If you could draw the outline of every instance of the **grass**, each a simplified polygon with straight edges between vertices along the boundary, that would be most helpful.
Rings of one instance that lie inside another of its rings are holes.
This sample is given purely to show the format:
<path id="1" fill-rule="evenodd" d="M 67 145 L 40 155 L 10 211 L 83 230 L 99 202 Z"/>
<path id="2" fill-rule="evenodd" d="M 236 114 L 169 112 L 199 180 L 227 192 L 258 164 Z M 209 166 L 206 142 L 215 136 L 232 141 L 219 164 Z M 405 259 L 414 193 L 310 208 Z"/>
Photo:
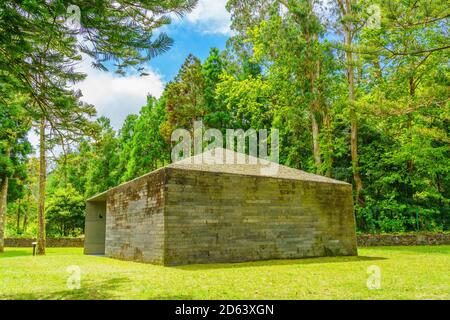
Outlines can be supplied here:
<path id="1" fill-rule="evenodd" d="M 7 248 L 4 254 L 0 254 L 0 299 L 450 299 L 450 246 L 417 246 L 415 247 L 382 247 L 360 248 L 358 257 L 333 257 L 292 260 L 278 260 L 228 264 L 194 265 L 175 267 L 165 267 L 116 260 L 103 257 L 82 255 L 82 248 L 47 248 L 47 256 L 35 257 L 31 256 L 31 249 L 17 248 Z M 67 286 L 68 273 L 66 268 L 71 265 L 79 266 L 81 270 L 81 289 L 69 290 Z M 368 277 L 367 268 L 373 264 L 381 269 L 381 289 L 369 290 L 366 284 Z"/>

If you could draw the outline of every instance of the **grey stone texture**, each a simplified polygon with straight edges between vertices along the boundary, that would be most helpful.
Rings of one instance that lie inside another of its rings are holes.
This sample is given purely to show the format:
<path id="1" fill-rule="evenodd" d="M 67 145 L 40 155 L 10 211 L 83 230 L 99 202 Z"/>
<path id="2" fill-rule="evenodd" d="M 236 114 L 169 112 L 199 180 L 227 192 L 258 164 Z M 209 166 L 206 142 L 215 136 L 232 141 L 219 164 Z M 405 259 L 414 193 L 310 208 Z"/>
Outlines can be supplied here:
<path id="1" fill-rule="evenodd" d="M 257 167 L 247 164 L 214 164 L 202 165 L 184 162 L 170 165 L 110 190 L 89 200 L 95 202 L 106 201 L 106 226 L 105 255 L 115 258 L 166 265 L 178 265 L 200 263 L 232 262 L 273 259 L 286 259 L 357 254 L 351 185 L 346 183 L 281 166 L 278 175 L 264 176 Z M 86 243 L 92 236 L 86 234 Z"/>
<path id="2" fill-rule="evenodd" d="M 358 247 L 385 246 L 405 246 L 428 245 L 450 245 L 450 233 L 425 233 L 421 232 L 416 234 L 357 234 L 357 243 Z M 86 243 L 82 237 L 78 238 L 46 238 L 46 247 L 84 247 Z M 5 247 L 26 247 L 31 248 L 31 244 L 37 240 L 33 238 L 5 238 Z"/>
<path id="3" fill-rule="evenodd" d="M 169 168 L 167 176 L 167 195 L 165 209 L 166 240 L 165 245 L 165 264 L 171 265 L 195 263 L 222 262 L 309 257 L 335 255 L 356 255 L 356 244 L 350 185 L 290 180 L 274 178 L 198 171 Z"/>
<path id="4" fill-rule="evenodd" d="M 79 237 L 77 238 L 46 238 L 46 247 L 84 247 L 84 238 Z M 32 243 L 38 240 L 34 238 L 5 238 L 5 247 L 17 247 L 32 248 Z"/>
<path id="5" fill-rule="evenodd" d="M 434 233 L 418 232 L 420 233 L 408 234 L 363 234 L 357 235 L 357 242 L 359 247 L 380 246 L 404 246 L 427 245 L 450 245 L 450 233 Z"/>
<path id="6" fill-rule="evenodd" d="M 108 194 L 106 205 L 107 212 L 106 227 L 105 254 L 110 257 L 121 259 L 145 262 L 157 264 L 164 264 L 165 234 L 164 216 L 165 186 L 165 170 L 159 170 L 155 172 L 138 179 L 136 179 L 118 188 L 112 189 Z"/>

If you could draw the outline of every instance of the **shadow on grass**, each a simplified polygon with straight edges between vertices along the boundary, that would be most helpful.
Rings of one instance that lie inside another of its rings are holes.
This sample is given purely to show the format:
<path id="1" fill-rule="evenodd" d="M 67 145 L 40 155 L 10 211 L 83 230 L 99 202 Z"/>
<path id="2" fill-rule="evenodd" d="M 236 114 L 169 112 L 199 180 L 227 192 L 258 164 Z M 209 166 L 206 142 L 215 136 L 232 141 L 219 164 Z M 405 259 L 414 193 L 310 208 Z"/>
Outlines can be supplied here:
<path id="1" fill-rule="evenodd" d="M 340 256 L 338 257 L 322 257 L 306 258 L 286 260 L 271 260 L 253 261 L 230 263 L 202 264 L 195 264 L 180 266 L 176 266 L 170 267 L 176 269 L 192 271 L 198 270 L 221 269 L 237 268 L 256 267 L 276 266 L 293 265 L 302 265 L 315 264 L 334 263 L 357 262 L 369 261 L 382 260 L 388 259 L 384 257 L 354 256 Z"/>
<path id="2" fill-rule="evenodd" d="M 29 257 L 33 257 L 33 249 L 26 247 L 27 248 L 21 247 L 7 247 L 3 253 L 0 253 L 0 259 L 5 258 L 24 257 L 28 256 Z M 74 247 L 46 247 L 46 256 L 53 256 L 74 255 L 83 255 L 82 248 Z"/>
<path id="3" fill-rule="evenodd" d="M 2 253 L 0 253 L 0 259 L 5 258 L 9 258 L 23 256 L 32 256 L 32 249 L 27 249 L 23 248 L 21 249 L 9 249 Z"/>
<path id="4" fill-rule="evenodd" d="M 100 282 L 94 282 L 87 280 L 81 282 L 81 288 L 72 290 L 67 289 L 67 290 L 52 292 L 20 293 L 8 295 L 4 295 L 0 294 L 0 300 L 107 300 L 116 298 L 114 294 L 120 286 L 125 283 L 131 283 L 131 280 L 127 278 L 114 278 Z"/>

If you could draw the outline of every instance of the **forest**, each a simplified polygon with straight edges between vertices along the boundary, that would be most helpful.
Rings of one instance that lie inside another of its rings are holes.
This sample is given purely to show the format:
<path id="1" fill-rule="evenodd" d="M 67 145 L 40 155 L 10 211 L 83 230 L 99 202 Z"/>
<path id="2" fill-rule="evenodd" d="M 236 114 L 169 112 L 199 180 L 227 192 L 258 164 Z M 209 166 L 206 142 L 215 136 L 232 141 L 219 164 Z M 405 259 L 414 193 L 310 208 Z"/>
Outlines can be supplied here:
<path id="1" fill-rule="evenodd" d="M 87 198 L 170 163 L 172 146 L 171 133 L 178 128 L 190 129 L 194 120 L 202 120 L 206 128 L 255 130 L 277 128 L 280 134 L 280 164 L 348 182 L 353 185 L 355 212 L 358 233 L 386 233 L 428 231 L 448 231 L 450 226 L 450 174 L 449 125 L 450 121 L 449 22 L 450 11 L 447 0 L 346 0 L 324 1 L 302 0 L 228 0 L 227 9 L 231 15 L 231 35 L 224 51 L 213 47 L 204 62 L 193 55 L 187 56 L 176 77 L 166 84 L 161 97 L 147 96 L 147 101 L 138 114 L 129 115 L 119 130 L 114 130 L 108 117 L 96 117 L 95 107 L 83 101 L 82 93 L 72 86 L 87 76 L 77 71 L 76 66 L 85 54 L 93 59 L 95 68 L 124 75 L 131 70 L 143 71 L 142 66 L 157 55 L 171 55 L 172 40 L 166 33 L 154 31 L 171 22 L 170 14 L 183 16 L 195 7 L 196 0 L 124 1 L 109 2 L 97 1 L 1 1 L 0 9 L 0 251 L 5 237 L 38 237 L 38 253 L 45 253 L 45 237 L 66 237 L 83 235 L 84 229 L 84 207 Z M 72 3 L 81 8 L 81 29 L 75 31 L 60 21 Z M 30 130 L 39 134 L 39 146 L 34 150 L 27 138 Z"/>

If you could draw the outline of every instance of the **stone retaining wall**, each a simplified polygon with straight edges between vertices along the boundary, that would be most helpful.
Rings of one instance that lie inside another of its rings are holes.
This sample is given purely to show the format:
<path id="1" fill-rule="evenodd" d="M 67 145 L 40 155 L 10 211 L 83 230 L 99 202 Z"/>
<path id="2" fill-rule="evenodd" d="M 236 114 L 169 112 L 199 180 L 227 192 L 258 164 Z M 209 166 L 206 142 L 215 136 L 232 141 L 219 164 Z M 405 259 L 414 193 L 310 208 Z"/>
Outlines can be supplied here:
<path id="1" fill-rule="evenodd" d="M 46 238 L 46 247 L 84 247 L 84 238 Z M 32 247 L 32 242 L 36 242 L 36 239 L 26 238 L 5 238 L 5 247 Z"/>
<path id="2" fill-rule="evenodd" d="M 450 245 L 450 233 L 427 234 L 422 233 L 418 234 L 406 234 L 402 235 L 388 234 L 363 234 L 357 235 L 357 241 L 358 247 L 381 246 L 402 246 L 425 245 Z M 47 238 L 47 247 L 83 247 L 84 239 L 82 238 L 67 238 L 57 239 Z M 5 238 L 5 247 L 31 247 L 31 243 L 37 240 L 34 239 L 23 238 Z"/>
<path id="3" fill-rule="evenodd" d="M 357 235 L 357 243 L 358 247 L 381 246 L 403 246 L 426 245 L 439 245 L 450 244 L 450 233 L 420 233 L 416 234 L 404 234 L 400 235 L 392 234 L 365 234 Z"/>

